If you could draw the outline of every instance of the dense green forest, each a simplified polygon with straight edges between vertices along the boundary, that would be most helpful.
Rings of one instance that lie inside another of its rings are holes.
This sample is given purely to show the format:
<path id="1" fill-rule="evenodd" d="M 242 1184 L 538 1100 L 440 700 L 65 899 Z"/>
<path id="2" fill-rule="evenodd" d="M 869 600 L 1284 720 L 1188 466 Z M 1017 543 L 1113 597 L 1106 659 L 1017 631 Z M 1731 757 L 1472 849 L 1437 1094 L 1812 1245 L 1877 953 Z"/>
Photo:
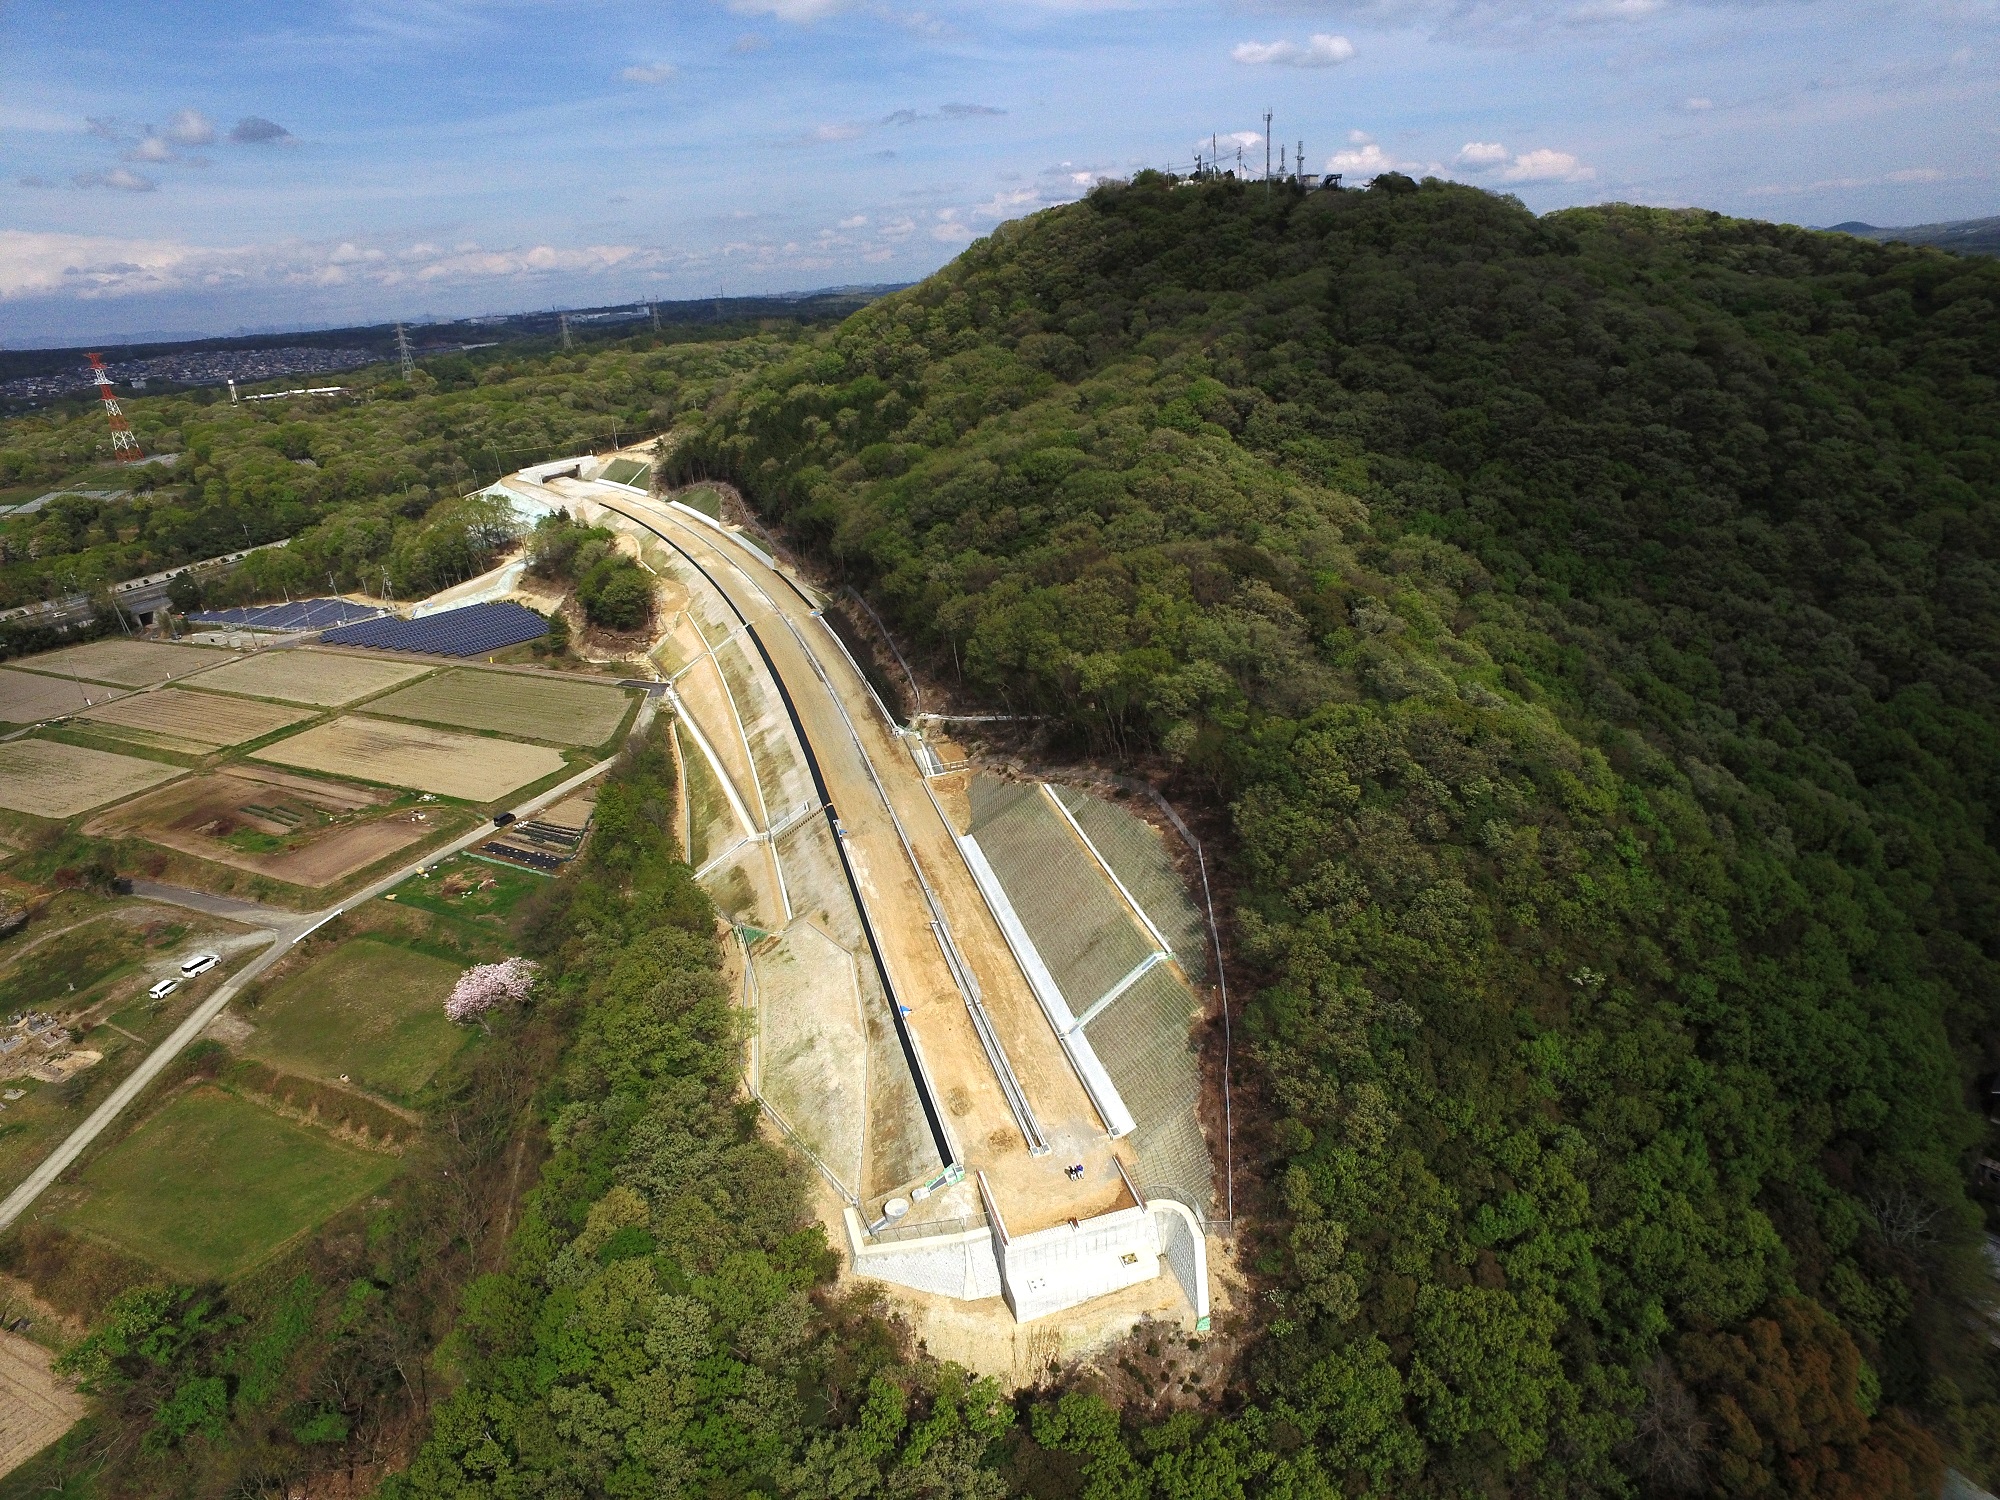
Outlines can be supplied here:
<path id="1" fill-rule="evenodd" d="M 678 458 L 684 473 L 725 476 L 861 583 L 941 672 L 1116 759 L 1162 759 L 1234 824 L 1239 958 L 1258 975 L 1251 1077 L 1271 1112 L 1262 1249 L 1271 1324 L 1242 1372 L 1243 1430 L 1265 1492 L 1921 1494 L 1945 1455 L 1993 1477 L 2000 1404 L 1971 1171 L 1984 1143 L 1975 1082 L 1993 1063 L 1996 920 L 1995 500 L 2000 498 L 2000 266 L 1712 215 L 1605 206 L 1535 218 L 1506 198 L 1388 175 L 1363 194 L 1140 180 L 1002 230 L 925 285 L 874 306 L 715 401 Z"/>
<path id="2" fill-rule="evenodd" d="M 350 375 L 356 398 L 232 403 L 211 391 L 125 401 L 145 451 L 180 455 L 174 464 L 91 470 L 107 457 L 108 431 L 93 403 L 8 421 L 0 431 L 0 487 L 7 501 L 24 500 L 83 471 L 82 489 L 128 488 L 123 499 L 69 494 L 28 515 L 0 519 L 0 609 L 290 537 L 287 548 L 263 552 L 230 576 L 176 600 L 185 607 L 340 588 L 418 597 L 484 569 L 496 542 L 489 516 L 460 499 L 468 490 L 542 457 L 611 446 L 669 426 L 687 403 L 703 401 L 715 384 L 769 359 L 797 330 L 784 327 L 763 336 L 725 328 L 681 331 L 565 355 L 450 356 L 424 362 L 409 383 L 387 368 Z"/>
<path id="3" fill-rule="evenodd" d="M 1703 213 L 1602 206 L 1536 218 L 1510 199 L 1394 175 L 1340 194 L 1146 175 L 996 232 L 934 278 L 815 335 L 598 355 L 570 369 L 356 408 L 353 442 L 423 446 L 487 391 L 548 402 L 538 433 L 577 441 L 595 380 L 652 383 L 619 408 L 673 427 L 677 478 L 720 478 L 873 600 L 940 682 L 1043 720 L 1044 746 L 1156 772 L 1221 831 L 1238 992 L 1239 1235 L 1252 1325 L 1223 1404 L 1144 1421 L 1079 1388 L 1001 1394 L 904 1346 L 874 1308 L 837 1299 L 797 1169 L 761 1140 L 742 1101 L 705 902 L 671 848 L 671 772 L 657 744 L 628 759 L 579 879 L 562 881 L 532 930 L 549 977 L 522 1031 L 547 1158 L 504 1265 L 400 1336 L 428 1394 L 402 1393 L 379 1358 L 349 1398 L 243 1405 L 246 1334 L 192 1288 L 135 1308 L 177 1329 L 166 1374 L 143 1337 L 74 1356 L 123 1405 L 130 1493 L 229 1493 L 255 1450 L 275 1476 L 329 1469 L 402 1412 L 429 1429 L 388 1494 L 1158 1497 L 1930 1496 L 1945 1464 L 2000 1481 L 2000 1359 L 1991 1337 L 1981 1084 L 1995 1065 L 2000 711 L 1990 674 L 2000 613 L 2000 265 Z M 367 567 L 399 554 L 464 476 L 438 472 L 342 498 L 283 555 L 387 507 Z M 338 1346 L 342 1302 L 397 1285 L 387 1265 L 337 1268 L 306 1347 Z M 232 453 L 268 446 L 277 422 L 229 412 Z M 544 567 L 574 569 L 592 538 L 548 535 Z M 387 1252 L 449 1260 L 450 1232 Z"/>

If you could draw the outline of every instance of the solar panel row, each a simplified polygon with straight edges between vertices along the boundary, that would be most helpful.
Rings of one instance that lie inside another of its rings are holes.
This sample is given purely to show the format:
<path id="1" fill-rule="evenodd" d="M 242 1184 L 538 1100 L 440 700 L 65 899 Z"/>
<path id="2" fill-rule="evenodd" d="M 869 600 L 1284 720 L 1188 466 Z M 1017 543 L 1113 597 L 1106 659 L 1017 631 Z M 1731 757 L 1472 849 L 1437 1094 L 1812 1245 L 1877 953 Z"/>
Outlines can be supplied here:
<path id="1" fill-rule="evenodd" d="M 467 657 L 496 651 L 547 634 L 547 622 L 531 609 L 508 601 L 473 605 L 418 620 L 388 618 L 366 621 L 326 632 L 321 638 L 326 643 L 378 649 Z"/>
<path id="2" fill-rule="evenodd" d="M 381 618 L 387 610 L 338 598 L 316 598 L 286 603 L 199 612 L 188 617 L 193 623 L 276 630 L 310 630 L 336 627 L 359 621 Z"/>

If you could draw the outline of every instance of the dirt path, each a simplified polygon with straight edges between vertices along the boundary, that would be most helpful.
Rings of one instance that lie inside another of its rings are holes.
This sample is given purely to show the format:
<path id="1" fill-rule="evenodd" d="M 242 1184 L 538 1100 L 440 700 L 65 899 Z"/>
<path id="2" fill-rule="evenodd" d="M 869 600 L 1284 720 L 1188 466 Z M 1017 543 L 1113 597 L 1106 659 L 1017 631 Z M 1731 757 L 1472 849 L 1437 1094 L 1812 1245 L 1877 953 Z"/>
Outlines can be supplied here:
<path id="1" fill-rule="evenodd" d="M 49 1370 L 50 1353 L 33 1342 L 16 1334 L 0 1331 L 0 1477 L 12 1471 L 60 1437 L 84 1414 L 86 1401 Z"/>

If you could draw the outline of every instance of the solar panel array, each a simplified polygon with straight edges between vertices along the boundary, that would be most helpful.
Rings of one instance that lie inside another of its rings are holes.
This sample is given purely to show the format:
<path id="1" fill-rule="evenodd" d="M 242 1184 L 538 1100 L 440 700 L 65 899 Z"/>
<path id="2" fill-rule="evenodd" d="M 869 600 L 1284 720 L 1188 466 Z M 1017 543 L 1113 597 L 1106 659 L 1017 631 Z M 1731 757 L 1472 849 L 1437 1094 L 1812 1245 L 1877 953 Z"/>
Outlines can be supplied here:
<path id="1" fill-rule="evenodd" d="M 534 611 L 511 601 L 472 605 L 412 621 L 393 617 L 370 620 L 326 632 L 322 637 L 324 643 L 388 650 L 466 657 L 494 652 L 547 634 L 548 623 Z"/>
<path id="2" fill-rule="evenodd" d="M 379 607 L 360 604 L 342 598 L 314 598 L 287 603 L 199 612 L 188 617 L 192 623 L 264 630 L 303 631 L 342 626 L 359 621 L 379 618 L 389 612 Z"/>

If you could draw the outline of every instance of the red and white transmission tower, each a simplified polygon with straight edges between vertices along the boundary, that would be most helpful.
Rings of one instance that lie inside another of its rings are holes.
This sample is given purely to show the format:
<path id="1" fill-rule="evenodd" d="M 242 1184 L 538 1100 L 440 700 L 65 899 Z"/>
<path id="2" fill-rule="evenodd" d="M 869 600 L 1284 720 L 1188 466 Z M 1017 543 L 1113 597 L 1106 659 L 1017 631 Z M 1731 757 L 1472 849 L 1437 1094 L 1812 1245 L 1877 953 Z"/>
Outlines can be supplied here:
<path id="1" fill-rule="evenodd" d="M 93 379 L 103 403 L 111 432 L 113 458 L 122 461 L 139 461 L 144 455 L 129 420 L 124 415 L 112 388 L 113 383 L 106 370 L 100 354 L 91 352 L 87 357 L 93 370 Z"/>

